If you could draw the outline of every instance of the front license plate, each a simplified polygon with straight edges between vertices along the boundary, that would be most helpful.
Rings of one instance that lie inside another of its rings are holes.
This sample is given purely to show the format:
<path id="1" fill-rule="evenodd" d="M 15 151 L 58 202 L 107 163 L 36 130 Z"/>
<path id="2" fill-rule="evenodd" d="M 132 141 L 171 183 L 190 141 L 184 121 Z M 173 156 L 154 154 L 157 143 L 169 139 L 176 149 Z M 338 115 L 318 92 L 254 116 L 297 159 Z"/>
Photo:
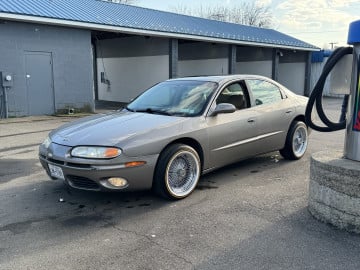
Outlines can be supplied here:
<path id="1" fill-rule="evenodd" d="M 48 164 L 48 165 L 50 172 L 51 176 L 64 180 L 65 178 L 62 170 L 59 166 L 51 165 L 53 164 Z"/>

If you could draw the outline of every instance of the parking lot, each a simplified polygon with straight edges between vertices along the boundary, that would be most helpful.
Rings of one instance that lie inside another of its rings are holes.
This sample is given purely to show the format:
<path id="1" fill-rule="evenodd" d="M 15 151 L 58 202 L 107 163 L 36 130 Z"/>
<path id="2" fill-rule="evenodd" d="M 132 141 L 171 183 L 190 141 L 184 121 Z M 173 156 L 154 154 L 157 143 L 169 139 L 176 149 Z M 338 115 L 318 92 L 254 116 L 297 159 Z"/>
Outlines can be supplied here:
<path id="1" fill-rule="evenodd" d="M 189 197 L 180 201 L 165 201 L 148 191 L 133 193 L 99 193 L 73 190 L 64 186 L 62 182 L 50 180 L 40 165 L 37 155 L 38 146 L 50 130 L 75 119 L 73 117 L 28 117 L 0 120 L 0 269 L 360 269 L 360 236 L 341 231 L 315 220 L 307 210 L 310 157 L 312 153 L 331 148 L 342 149 L 344 140 L 344 131 L 324 134 L 313 131 L 310 137 L 310 145 L 304 158 L 294 162 L 285 160 L 276 152 L 271 153 L 238 163 L 203 176 L 195 192 Z M 341 107 L 341 99 L 326 99 L 326 106 L 335 118 Z"/>

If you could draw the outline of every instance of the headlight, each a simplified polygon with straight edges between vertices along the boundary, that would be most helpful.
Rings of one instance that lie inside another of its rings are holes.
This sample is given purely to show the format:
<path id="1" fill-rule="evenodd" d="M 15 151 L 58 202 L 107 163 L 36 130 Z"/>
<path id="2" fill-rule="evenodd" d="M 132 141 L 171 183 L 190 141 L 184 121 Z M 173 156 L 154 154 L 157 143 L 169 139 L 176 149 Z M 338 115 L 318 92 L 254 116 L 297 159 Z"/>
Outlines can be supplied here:
<path id="1" fill-rule="evenodd" d="M 43 140 L 42 146 L 43 144 L 45 148 L 48 148 L 50 146 L 51 142 L 51 140 L 49 136 L 48 135 L 44 141 Z"/>
<path id="2" fill-rule="evenodd" d="M 103 159 L 115 158 L 121 154 L 121 149 L 112 147 L 98 147 L 82 146 L 78 146 L 80 147 L 76 147 L 71 150 L 71 155 L 74 157 L 84 158 Z"/>

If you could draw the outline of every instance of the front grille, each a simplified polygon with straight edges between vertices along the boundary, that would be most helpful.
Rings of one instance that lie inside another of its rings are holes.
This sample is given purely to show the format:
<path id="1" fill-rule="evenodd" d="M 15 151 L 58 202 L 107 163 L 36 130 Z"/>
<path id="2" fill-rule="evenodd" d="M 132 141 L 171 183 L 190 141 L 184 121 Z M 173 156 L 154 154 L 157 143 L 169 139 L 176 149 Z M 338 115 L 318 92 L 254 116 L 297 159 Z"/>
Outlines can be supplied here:
<path id="1" fill-rule="evenodd" d="M 82 189 L 95 190 L 100 190 L 100 186 L 95 182 L 85 177 L 69 175 L 68 174 L 67 179 L 73 187 Z"/>
<path id="2" fill-rule="evenodd" d="M 88 169 L 86 168 L 91 168 L 91 165 L 87 164 L 73 163 L 67 162 L 66 165 L 70 167 L 79 168 L 83 168 Z"/>
<path id="3" fill-rule="evenodd" d="M 52 163 L 60 165 L 64 165 L 64 161 L 57 160 L 52 158 L 48 158 L 48 161 Z"/>

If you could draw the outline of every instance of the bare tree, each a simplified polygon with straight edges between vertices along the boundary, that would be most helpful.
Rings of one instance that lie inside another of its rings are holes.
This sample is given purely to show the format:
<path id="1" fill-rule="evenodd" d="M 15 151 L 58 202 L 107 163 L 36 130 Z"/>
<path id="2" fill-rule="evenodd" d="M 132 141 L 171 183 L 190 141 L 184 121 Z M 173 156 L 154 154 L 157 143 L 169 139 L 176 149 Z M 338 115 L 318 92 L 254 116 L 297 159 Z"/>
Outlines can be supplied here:
<path id="1" fill-rule="evenodd" d="M 191 8 L 187 6 L 181 5 L 171 8 L 172 11 L 176 13 L 199 17 L 216 20 L 228 22 L 259 27 L 268 28 L 272 26 L 272 14 L 268 6 L 264 6 L 258 5 L 253 2 L 244 2 L 235 5 L 227 6 L 222 5 L 212 6 L 203 6 L 201 5 L 194 8 Z"/>

